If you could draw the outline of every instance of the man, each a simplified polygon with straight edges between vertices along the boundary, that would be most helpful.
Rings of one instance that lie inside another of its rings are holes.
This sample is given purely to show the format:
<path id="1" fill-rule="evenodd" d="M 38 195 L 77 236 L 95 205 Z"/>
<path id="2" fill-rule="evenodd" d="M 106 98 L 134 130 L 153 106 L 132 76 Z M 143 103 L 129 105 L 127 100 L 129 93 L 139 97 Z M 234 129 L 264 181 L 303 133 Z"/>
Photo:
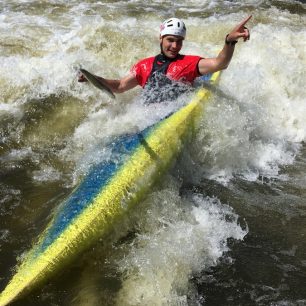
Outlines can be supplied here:
<path id="1" fill-rule="evenodd" d="M 186 28 L 184 22 L 176 18 L 171 18 L 163 22 L 160 28 L 160 43 L 161 53 L 157 56 L 144 59 L 135 64 L 128 75 L 121 79 L 115 80 L 107 79 L 96 76 L 103 86 L 108 87 L 113 93 L 122 93 L 139 85 L 154 91 L 166 85 L 175 86 L 178 90 L 181 84 L 185 84 L 192 85 L 194 80 L 200 76 L 222 70 L 227 68 L 231 60 L 237 41 L 241 38 L 245 41 L 250 39 L 250 32 L 245 26 L 252 16 L 248 16 L 229 33 L 225 38 L 225 45 L 216 58 L 204 58 L 197 56 L 179 54 L 186 36 Z M 83 82 L 87 79 L 81 74 L 79 77 L 79 82 Z"/>

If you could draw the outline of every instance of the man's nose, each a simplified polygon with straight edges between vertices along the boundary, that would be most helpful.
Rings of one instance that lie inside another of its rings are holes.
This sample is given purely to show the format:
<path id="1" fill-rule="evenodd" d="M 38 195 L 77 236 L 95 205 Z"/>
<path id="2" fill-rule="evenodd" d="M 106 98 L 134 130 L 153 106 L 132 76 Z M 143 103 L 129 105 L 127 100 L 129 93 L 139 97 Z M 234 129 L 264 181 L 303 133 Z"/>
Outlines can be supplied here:
<path id="1" fill-rule="evenodd" d="M 172 45 L 172 46 L 175 50 L 178 46 L 178 43 L 177 42 L 173 42 Z"/>

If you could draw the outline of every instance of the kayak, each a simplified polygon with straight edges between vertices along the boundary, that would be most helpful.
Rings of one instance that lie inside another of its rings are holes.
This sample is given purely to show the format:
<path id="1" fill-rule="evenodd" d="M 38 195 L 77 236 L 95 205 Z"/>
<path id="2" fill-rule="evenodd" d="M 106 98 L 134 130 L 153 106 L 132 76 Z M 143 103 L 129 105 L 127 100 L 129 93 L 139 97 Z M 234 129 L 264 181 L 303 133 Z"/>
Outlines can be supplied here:
<path id="1" fill-rule="evenodd" d="M 127 135 L 122 135 L 112 142 L 108 148 L 111 152 L 111 158 L 103 161 L 93 167 L 67 199 L 60 204 L 52 220 L 37 241 L 24 258 L 9 283 L 0 295 L 0 306 L 6 305 L 14 300 L 23 296 L 32 290 L 37 289 L 57 273 L 61 271 L 80 254 L 91 246 L 112 229 L 110 227 L 146 196 L 153 186 L 162 176 L 183 148 L 185 142 L 192 136 L 203 113 L 205 104 L 210 95 L 210 91 L 201 86 L 196 93 L 190 103 L 153 125 L 138 133 Z M 205 78 L 207 82 L 215 83 L 219 76 L 219 71 Z"/>

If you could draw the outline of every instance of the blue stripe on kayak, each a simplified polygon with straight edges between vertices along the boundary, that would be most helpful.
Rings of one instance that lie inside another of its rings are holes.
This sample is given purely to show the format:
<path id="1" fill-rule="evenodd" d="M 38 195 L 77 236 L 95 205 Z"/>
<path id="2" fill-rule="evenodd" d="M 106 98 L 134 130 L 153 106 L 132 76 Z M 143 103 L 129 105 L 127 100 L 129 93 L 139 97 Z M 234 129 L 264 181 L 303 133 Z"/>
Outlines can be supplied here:
<path id="1" fill-rule="evenodd" d="M 121 136 L 108 146 L 112 152 L 112 160 L 108 161 L 104 161 L 94 166 L 82 182 L 77 188 L 63 204 L 59 209 L 60 209 L 55 216 L 53 221 L 47 230 L 44 237 L 36 251 L 33 259 L 35 258 L 56 240 L 59 236 L 75 218 L 81 214 L 84 209 L 90 205 L 92 201 L 100 191 L 103 186 L 105 186 L 118 169 L 138 146 L 144 137 L 152 130 L 153 126 L 152 126 L 137 134 L 127 135 Z M 116 157 L 114 161 L 114 156 Z"/>
<path id="2" fill-rule="evenodd" d="M 202 81 L 209 81 L 211 79 L 212 75 L 211 72 L 210 74 L 206 74 L 199 77 L 198 79 Z"/>

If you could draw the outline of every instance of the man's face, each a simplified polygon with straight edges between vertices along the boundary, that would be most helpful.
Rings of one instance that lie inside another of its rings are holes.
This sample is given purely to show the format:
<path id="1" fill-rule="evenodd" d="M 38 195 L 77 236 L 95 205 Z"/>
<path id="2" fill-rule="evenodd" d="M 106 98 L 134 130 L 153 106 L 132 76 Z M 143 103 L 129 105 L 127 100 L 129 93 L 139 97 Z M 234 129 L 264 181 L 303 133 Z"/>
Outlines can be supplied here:
<path id="1" fill-rule="evenodd" d="M 179 36 L 171 35 L 167 35 L 163 37 L 160 37 L 161 48 L 164 54 L 165 55 L 169 58 L 174 58 L 177 56 L 183 45 L 183 37 Z"/>

